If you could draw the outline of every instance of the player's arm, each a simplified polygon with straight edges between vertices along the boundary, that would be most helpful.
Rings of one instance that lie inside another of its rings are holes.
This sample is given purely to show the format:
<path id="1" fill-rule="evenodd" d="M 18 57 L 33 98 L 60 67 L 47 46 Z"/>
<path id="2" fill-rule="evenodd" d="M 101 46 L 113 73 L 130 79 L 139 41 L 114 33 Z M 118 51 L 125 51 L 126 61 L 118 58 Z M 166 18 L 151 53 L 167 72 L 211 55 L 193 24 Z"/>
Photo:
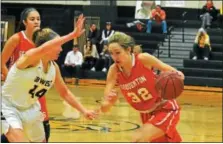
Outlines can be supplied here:
<path id="1" fill-rule="evenodd" d="M 8 39 L 5 44 L 3 50 L 1 54 L 1 71 L 4 77 L 6 77 L 8 73 L 8 69 L 6 65 L 7 62 L 11 56 L 14 51 L 16 47 L 19 43 L 20 39 L 18 34 L 17 33 L 15 34 Z"/>
<path id="2" fill-rule="evenodd" d="M 178 74 L 182 74 L 181 75 L 184 80 L 184 74 L 173 67 L 167 64 L 162 62 L 162 61 L 158 59 L 154 56 L 147 53 L 142 53 L 138 55 L 139 60 L 148 68 L 151 69 L 151 67 L 153 67 L 159 69 L 161 71 L 175 71 L 180 73 Z"/>
<path id="3" fill-rule="evenodd" d="M 61 75 L 58 65 L 55 63 L 56 70 L 56 74 L 55 83 L 54 85 L 60 96 L 69 104 L 73 107 L 77 109 L 79 111 L 86 117 L 90 118 L 91 119 L 95 118 L 94 117 L 93 115 L 89 114 L 89 112 L 77 99 L 74 95 L 68 88 L 64 82 Z"/>
<path id="4" fill-rule="evenodd" d="M 59 48 L 60 46 L 69 41 L 80 36 L 84 31 L 82 28 L 83 28 L 83 24 L 85 19 L 82 14 L 82 16 L 80 16 L 78 20 L 76 25 L 77 25 L 74 31 L 64 36 L 55 38 L 49 41 L 48 41 L 40 46 L 34 49 L 32 49 L 26 52 L 17 62 L 17 67 L 21 69 L 23 69 L 29 66 L 36 65 L 34 64 L 38 63 L 41 58 L 46 55 L 53 52 L 55 50 Z"/>
<path id="5" fill-rule="evenodd" d="M 104 92 L 104 98 L 100 107 L 100 111 L 104 112 L 104 113 L 109 111 L 113 105 L 114 105 L 118 98 L 117 92 L 115 90 L 116 81 L 117 77 L 117 69 L 115 65 L 114 64 L 110 66 L 107 76 L 106 85 Z"/>

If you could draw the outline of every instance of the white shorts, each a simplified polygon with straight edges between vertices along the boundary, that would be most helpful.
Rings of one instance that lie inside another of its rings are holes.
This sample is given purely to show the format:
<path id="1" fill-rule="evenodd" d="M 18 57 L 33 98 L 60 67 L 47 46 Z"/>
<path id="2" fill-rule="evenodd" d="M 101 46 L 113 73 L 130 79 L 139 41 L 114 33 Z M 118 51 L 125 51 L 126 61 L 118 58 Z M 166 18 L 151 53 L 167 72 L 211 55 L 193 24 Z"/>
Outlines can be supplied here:
<path id="1" fill-rule="evenodd" d="M 40 106 L 39 102 L 35 103 L 34 105 L 29 108 L 24 110 L 20 110 L 13 106 L 12 105 L 8 100 L 3 97 L 2 98 L 2 106 L 1 117 L 2 129 L 2 133 L 7 134 L 9 127 L 10 127 L 14 129 L 22 129 L 25 135 L 29 140 L 31 142 L 43 142 L 43 141 L 45 138 L 45 134 L 43 124 L 43 115 L 41 111 L 40 110 Z"/>

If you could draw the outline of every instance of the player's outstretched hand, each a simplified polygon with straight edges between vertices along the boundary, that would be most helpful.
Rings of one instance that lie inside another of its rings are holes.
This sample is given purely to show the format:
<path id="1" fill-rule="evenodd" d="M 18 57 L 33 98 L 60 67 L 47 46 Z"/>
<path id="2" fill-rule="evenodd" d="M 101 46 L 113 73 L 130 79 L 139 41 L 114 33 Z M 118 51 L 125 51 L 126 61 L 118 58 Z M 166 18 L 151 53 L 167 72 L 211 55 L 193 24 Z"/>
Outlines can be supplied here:
<path id="1" fill-rule="evenodd" d="M 78 19 L 76 23 L 75 28 L 73 32 L 74 34 L 74 38 L 78 37 L 82 35 L 84 33 L 85 29 L 83 29 L 84 24 L 85 20 L 85 18 L 82 13 L 78 18 Z"/>
<path id="2" fill-rule="evenodd" d="M 99 115 L 99 113 L 97 111 L 93 110 L 86 110 L 83 114 L 85 118 L 91 120 L 96 119 Z"/>

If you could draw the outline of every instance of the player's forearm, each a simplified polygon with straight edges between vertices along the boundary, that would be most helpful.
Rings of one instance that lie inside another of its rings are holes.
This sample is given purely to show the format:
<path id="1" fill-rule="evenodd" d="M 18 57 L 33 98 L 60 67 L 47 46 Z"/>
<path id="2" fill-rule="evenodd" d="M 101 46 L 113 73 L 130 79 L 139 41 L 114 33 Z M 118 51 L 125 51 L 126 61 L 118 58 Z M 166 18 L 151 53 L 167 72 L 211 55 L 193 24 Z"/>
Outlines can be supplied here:
<path id="1" fill-rule="evenodd" d="M 162 70 L 163 71 L 176 71 L 178 70 L 173 67 L 167 64 L 163 63 Z"/>
<path id="2" fill-rule="evenodd" d="M 75 33 L 73 32 L 70 33 L 64 36 L 56 38 L 47 42 L 41 46 L 42 53 L 45 54 L 52 52 L 52 48 L 60 46 L 69 41 L 75 38 Z"/>
<path id="3" fill-rule="evenodd" d="M 105 90 L 105 94 L 106 94 L 104 99 L 101 104 L 101 107 L 100 108 L 103 113 L 104 111 L 104 113 L 109 111 L 116 102 L 118 98 L 118 96 L 115 90 L 111 90 L 113 91 L 109 91 L 107 94 Z"/>
<path id="4" fill-rule="evenodd" d="M 72 96 L 74 95 L 70 92 L 66 92 L 68 93 L 64 96 L 63 97 L 65 101 L 73 107 L 75 108 L 82 113 L 85 113 L 86 110 L 83 105 L 79 102 L 75 96 Z"/>

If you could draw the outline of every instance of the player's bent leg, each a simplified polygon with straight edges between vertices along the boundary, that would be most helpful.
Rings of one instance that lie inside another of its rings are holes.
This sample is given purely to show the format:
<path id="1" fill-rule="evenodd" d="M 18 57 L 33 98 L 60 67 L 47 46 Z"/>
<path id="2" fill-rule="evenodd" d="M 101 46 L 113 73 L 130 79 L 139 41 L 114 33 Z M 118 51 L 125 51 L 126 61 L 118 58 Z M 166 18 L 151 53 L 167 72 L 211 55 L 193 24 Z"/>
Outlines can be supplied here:
<path id="1" fill-rule="evenodd" d="M 151 124 L 145 124 L 134 134 L 133 139 L 132 141 L 135 142 L 150 142 L 154 139 L 161 137 L 166 134 L 164 132 L 164 131 L 158 128 Z"/>
<path id="2" fill-rule="evenodd" d="M 16 142 L 28 142 L 30 141 L 26 138 L 22 129 L 17 129 L 16 127 L 16 129 L 9 127 L 8 132 L 5 134 L 9 142 L 13 143 Z"/>
<path id="3" fill-rule="evenodd" d="M 158 128 L 164 132 L 164 135 L 160 137 L 154 138 L 153 138 L 151 142 L 181 142 L 182 140 L 179 134 L 176 129 L 176 125 L 178 124 L 180 117 L 180 109 L 176 101 L 177 100 L 171 100 L 162 105 L 162 106 L 151 113 L 140 113 L 143 124 L 151 124 L 155 127 Z M 149 137 L 150 139 L 150 136 Z"/>

